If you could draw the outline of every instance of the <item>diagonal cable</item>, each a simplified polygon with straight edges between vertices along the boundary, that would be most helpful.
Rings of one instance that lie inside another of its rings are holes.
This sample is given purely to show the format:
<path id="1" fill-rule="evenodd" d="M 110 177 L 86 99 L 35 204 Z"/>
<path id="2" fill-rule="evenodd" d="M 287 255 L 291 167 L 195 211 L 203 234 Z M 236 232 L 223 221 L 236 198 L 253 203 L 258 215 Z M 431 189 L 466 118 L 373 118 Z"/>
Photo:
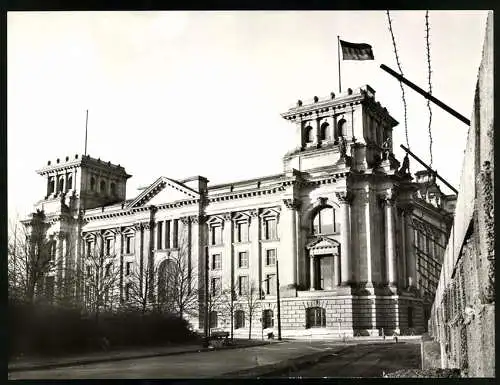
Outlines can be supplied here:
<path id="1" fill-rule="evenodd" d="M 401 76 L 404 76 L 399 59 L 397 48 L 392 27 L 392 22 L 388 9 L 386 12 L 388 20 L 389 28 L 391 35 L 395 56 L 397 65 Z M 404 88 L 402 82 L 400 81 L 401 92 L 404 109 L 404 120 L 405 128 L 406 144 L 408 149 L 410 149 L 409 141 L 408 137 L 407 120 L 407 107 Z"/>

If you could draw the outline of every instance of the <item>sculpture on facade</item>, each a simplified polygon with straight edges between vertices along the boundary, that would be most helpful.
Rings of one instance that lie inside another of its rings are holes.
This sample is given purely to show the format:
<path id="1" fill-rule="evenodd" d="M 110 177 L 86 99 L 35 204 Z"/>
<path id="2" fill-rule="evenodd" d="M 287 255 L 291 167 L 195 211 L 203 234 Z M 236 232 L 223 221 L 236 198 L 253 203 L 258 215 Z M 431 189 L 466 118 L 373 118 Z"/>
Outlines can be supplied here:
<path id="1" fill-rule="evenodd" d="M 399 173 L 404 174 L 409 174 L 409 159 L 408 154 L 406 154 L 403 160 L 403 162 L 401 168 L 399 169 Z"/>

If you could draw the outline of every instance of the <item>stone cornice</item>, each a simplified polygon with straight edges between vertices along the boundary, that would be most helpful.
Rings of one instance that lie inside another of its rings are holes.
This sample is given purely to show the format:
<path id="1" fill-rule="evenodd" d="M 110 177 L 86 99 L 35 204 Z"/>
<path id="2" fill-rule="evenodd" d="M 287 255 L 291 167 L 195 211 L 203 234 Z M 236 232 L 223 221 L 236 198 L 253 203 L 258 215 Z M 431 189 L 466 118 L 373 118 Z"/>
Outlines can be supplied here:
<path id="1" fill-rule="evenodd" d="M 269 195 L 284 192 L 285 188 L 282 183 L 281 185 L 258 190 L 256 189 L 249 190 L 242 192 L 234 192 L 224 193 L 207 198 L 209 202 L 217 202 L 229 200 L 244 199 L 256 196 Z"/>

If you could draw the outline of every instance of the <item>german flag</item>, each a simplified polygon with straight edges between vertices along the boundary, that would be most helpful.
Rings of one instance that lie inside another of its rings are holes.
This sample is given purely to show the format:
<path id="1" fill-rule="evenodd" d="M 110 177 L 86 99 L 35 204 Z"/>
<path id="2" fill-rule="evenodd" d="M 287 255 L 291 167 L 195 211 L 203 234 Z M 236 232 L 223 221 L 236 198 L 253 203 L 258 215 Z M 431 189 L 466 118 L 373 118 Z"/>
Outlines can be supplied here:
<path id="1" fill-rule="evenodd" d="M 371 45 L 364 43 L 353 43 L 340 40 L 341 48 L 342 48 L 343 60 L 374 60 L 374 57 Z"/>

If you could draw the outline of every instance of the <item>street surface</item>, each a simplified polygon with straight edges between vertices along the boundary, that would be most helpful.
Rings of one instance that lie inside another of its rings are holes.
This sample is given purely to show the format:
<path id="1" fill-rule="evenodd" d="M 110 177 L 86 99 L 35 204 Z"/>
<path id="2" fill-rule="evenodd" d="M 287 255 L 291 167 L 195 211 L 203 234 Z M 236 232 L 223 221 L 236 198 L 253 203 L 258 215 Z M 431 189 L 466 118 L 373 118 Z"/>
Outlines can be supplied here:
<path id="1" fill-rule="evenodd" d="M 415 343 L 400 343 L 396 344 L 362 344 L 349 347 L 338 354 L 333 352 L 316 364 L 303 369 L 287 371 L 281 374 L 281 377 L 290 377 L 294 378 L 301 377 L 382 377 L 383 372 L 391 372 L 402 369 L 420 368 L 420 345 Z"/>
<path id="2" fill-rule="evenodd" d="M 246 348 L 147 358 L 135 358 L 129 360 L 91 364 L 42 370 L 22 371 L 9 373 L 9 379 L 56 379 L 135 378 L 209 378 L 218 377 L 226 373 L 253 368 L 257 366 L 275 364 L 286 360 L 293 359 L 319 352 L 326 351 L 336 352 L 346 348 L 346 344 L 336 341 L 293 341 L 262 346 Z M 347 376 L 376 375 L 380 376 L 382 368 L 396 367 L 398 369 L 406 367 L 397 366 L 398 358 L 403 355 L 417 353 L 417 360 L 419 365 L 420 345 L 416 343 L 400 344 L 387 343 L 385 344 L 363 344 L 348 346 L 347 350 L 340 352 L 338 356 L 332 356 L 334 364 L 318 364 L 314 370 L 307 372 L 308 369 L 292 376 Z M 336 366 L 340 371 L 335 373 L 328 369 Z"/>

